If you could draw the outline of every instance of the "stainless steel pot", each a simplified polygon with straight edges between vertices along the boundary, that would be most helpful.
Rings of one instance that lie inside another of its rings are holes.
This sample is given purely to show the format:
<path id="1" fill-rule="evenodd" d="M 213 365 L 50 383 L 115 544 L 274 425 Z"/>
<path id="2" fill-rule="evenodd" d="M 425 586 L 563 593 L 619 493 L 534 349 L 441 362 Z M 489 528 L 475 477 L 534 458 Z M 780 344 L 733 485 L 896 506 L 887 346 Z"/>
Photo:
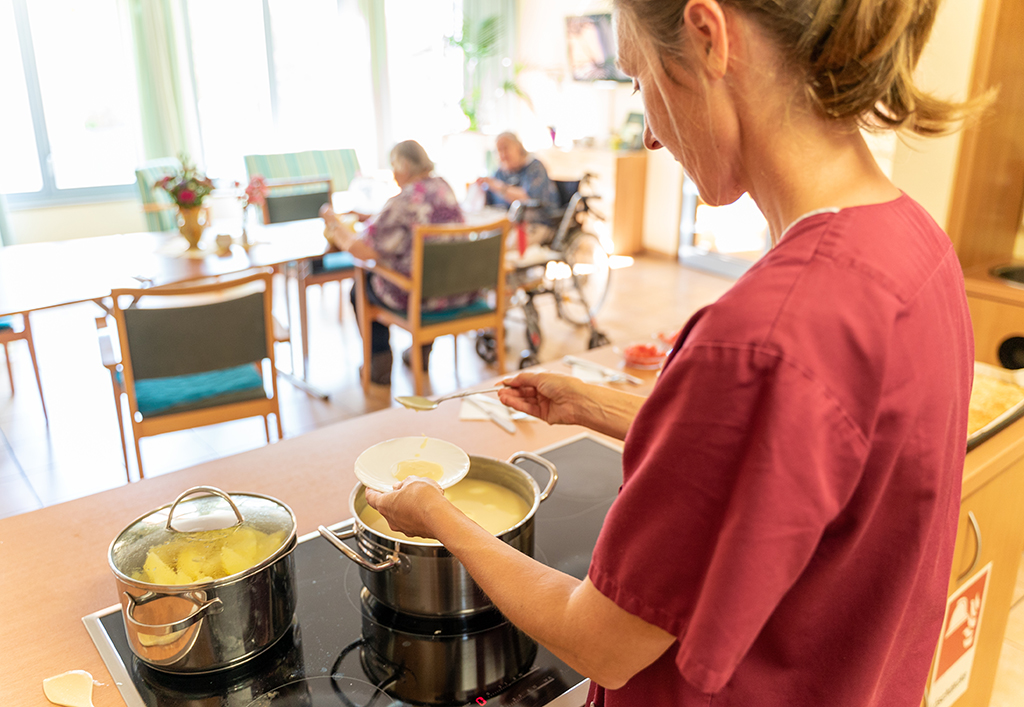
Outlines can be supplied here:
<path id="1" fill-rule="evenodd" d="M 496 694 L 530 669 L 537 652 L 537 644 L 495 610 L 459 617 L 422 618 L 403 615 L 382 606 L 364 589 L 362 599 L 362 642 L 361 661 L 364 671 L 376 685 L 384 686 L 389 695 L 414 704 L 441 705 L 464 704 Z"/>
<path id="2" fill-rule="evenodd" d="M 320 525 L 320 534 L 351 560 L 359 565 L 363 584 L 376 599 L 397 611 L 420 616 L 448 616 L 465 615 L 493 609 L 494 605 L 475 582 L 461 563 L 437 542 L 401 541 L 374 531 L 361 520 L 361 513 L 367 506 L 364 494 L 365 487 L 360 483 L 348 498 L 352 518 L 337 532 Z M 530 508 L 524 519 L 496 537 L 532 557 L 534 546 L 534 517 L 540 503 L 548 497 L 557 483 L 557 471 L 549 461 L 529 452 L 517 452 L 506 462 L 486 457 L 470 456 L 470 468 L 466 478 L 474 478 L 499 484 L 514 491 L 525 499 Z M 520 460 L 529 460 L 546 469 L 551 477 L 542 492 L 532 476 L 515 465 Z M 342 540 L 356 538 L 357 549 L 352 549 Z"/>
<path id="3" fill-rule="evenodd" d="M 216 488 L 201 486 L 184 491 L 174 502 L 139 518 L 118 535 L 109 547 L 108 560 L 114 574 L 121 603 L 129 645 L 138 658 L 155 669 L 172 673 L 205 673 L 236 666 L 265 651 L 286 634 L 293 621 L 295 603 L 293 550 L 296 545 L 295 518 L 290 508 L 273 498 L 252 494 L 228 494 Z M 176 540 L 204 538 L 212 531 L 234 530 L 246 527 L 267 534 L 283 532 L 283 543 L 262 561 L 228 576 L 185 584 L 156 584 L 140 578 L 150 550 Z"/>

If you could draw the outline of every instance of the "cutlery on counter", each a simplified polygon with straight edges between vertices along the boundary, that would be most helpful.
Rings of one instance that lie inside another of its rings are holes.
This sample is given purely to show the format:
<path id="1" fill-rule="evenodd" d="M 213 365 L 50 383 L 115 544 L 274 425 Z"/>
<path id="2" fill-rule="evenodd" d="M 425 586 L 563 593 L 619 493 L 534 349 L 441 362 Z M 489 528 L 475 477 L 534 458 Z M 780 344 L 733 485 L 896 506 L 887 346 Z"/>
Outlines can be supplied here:
<path id="1" fill-rule="evenodd" d="M 629 374 L 583 359 L 568 355 L 563 357 L 563 361 L 566 365 L 583 367 L 601 374 L 607 380 L 611 382 L 626 382 L 632 385 L 641 385 L 643 380 Z"/>
<path id="2" fill-rule="evenodd" d="M 515 434 L 517 431 L 516 425 L 508 418 L 491 409 L 489 405 L 484 404 L 472 397 L 466 397 L 465 401 L 487 416 L 493 422 L 510 434 Z"/>

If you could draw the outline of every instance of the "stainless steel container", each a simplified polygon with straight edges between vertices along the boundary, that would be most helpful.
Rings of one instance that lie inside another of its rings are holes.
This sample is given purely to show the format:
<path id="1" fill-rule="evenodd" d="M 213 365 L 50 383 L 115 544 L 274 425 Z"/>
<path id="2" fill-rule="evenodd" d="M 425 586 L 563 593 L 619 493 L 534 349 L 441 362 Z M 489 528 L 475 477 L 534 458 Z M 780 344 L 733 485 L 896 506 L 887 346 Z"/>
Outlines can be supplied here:
<path id="1" fill-rule="evenodd" d="M 294 563 L 292 552 L 296 545 L 296 524 L 291 508 L 272 498 L 254 494 L 229 494 L 211 487 L 195 487 L 183 493 L 172 503 L 135 520 L 112 543 L 107 557 L 116 581 L 130 647 L 138 658 L 155 669 L 172 673 L 204 673 L 234 667 L 260 654 L 287 633 L 295 614 Z M 223 547 L 225 536 L 247 532 L 249 537 L 274 536 L 265 549 L 269 549 L 281 534 L 281 544 L 263 559 L 228 576 L 189 583 L 154 583 L 146 572 L 147 561 L 154 562 L 149 551 L 169 547 L 168 543 L 189 542 L 191 547 Z"/>
<path id="2" fill-rule="evenodd" d="M 401 541 L 370 529 L 361 519 L 361 513 L 367 506 L 364 494 L 365 487 L 360 483 L 348 498 L 352 518 L 337 532 L 320 525 L 319 532 L 347 557 L 358 564 L 363 584 L 376 599 L 399 612 L 428 617 L 466 615 L 493 609 L 494 605 L 472 578 L 461 562 L 437 542 Z M 497 535 L 499 539 L 532 557 L 534 546 L 534 517 L 540 503 L 548 497 L 557 483 L 557 470 L 548 460 L 527 452 L 517 452 L 506 462 L 486 457 L 470 456 L 470 468 L 466 477 L 489 481 L 513 490 L 527 502 L 529 510 L 525 517 L 513 527 Z M 542 492 L 532 476 L 515 465 L 520 460 L 529 460 L 546 469 L 551 477 Z M 343 540 L 355 537 L 357 549 L 350 548 Z"/>

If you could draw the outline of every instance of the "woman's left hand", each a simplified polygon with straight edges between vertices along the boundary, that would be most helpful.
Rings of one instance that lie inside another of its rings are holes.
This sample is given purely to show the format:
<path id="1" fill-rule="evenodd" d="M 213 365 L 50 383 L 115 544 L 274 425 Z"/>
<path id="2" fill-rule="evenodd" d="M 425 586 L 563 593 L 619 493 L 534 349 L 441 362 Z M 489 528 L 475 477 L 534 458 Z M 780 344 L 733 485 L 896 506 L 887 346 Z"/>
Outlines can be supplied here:
<path id="1" fill-rule="evenodd" d="M 409 476 L 396 485 L 392 491 L 384 493 L 368 488 L 364 492 L 368 504 L 379 512 L 388 522 L 391 529 L 413 536 L 432 538 L 436 535 L 432 523 L 438 519 L 437 513 L 445 506 L 453 508 L 444 496 L 441 487 L 433 480 L 420 477 Z"/>

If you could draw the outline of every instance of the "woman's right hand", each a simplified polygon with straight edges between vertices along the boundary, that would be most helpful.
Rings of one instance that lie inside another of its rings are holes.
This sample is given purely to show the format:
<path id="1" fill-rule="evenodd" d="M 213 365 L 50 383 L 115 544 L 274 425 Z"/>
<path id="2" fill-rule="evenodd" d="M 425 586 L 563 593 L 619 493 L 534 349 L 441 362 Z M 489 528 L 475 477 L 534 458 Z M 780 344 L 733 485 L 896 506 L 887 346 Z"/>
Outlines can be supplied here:
<path id="1" fill-rule="evenodd" d="M 551 424 L 581 424 L 581 405 L 586 399 L 585 389 L 590 387 L 575 377 L 547 372 L 524 372 L 504 381 L 505 388 L 498 392 L 498 396 L 502 403 L 516 410 L 526 413 Z"/>

